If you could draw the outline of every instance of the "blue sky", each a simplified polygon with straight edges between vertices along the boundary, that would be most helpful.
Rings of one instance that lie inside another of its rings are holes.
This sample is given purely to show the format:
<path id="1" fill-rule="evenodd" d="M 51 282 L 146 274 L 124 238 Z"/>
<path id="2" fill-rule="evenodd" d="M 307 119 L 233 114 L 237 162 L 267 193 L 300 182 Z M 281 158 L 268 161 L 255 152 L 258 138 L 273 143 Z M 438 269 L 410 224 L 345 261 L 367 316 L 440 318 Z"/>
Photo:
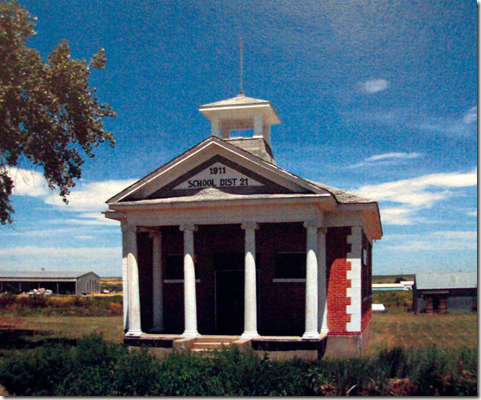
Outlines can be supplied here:
<path id="1" fill-rule="evenodd" d="M 239 38 L 244 39 L 244 91 L 247 96 L 271 101 L 283 122 L 272 129 L 272 146 L 278 165 L 300 176 L 379 200 L 385 237 L 374 245 L 374 274 L 475 270 L 477 266 L 477 4 L 473 1 L 248 1 L 96 1 L 20 0 L 37 18 L 37 36 L 28 43 L 44 56 L 62 39 L 68 39 L 74 58 L 89 58 L 102 46 L 108 59 L 106 72 L 93 72 L 91 81 L 101 100 L 112 105 L 119 117 L 106 123 L 117 139 L 116 147 L 98 146 L 95 158 L 86 160 L 82 179 L 72 191 L 69 207 L 62 204 L 60 198 L 46 189 L 39 171 L 26 164 L 15 173 L 17 185 L 13 203 L 16 210 L 14 227 L 0 226 L 0 269 L 92 270 L 103 276 L 121 276 L 121 235 L 118 223 L 106 220 L 100 213 L 109 197 L 211 135 L 209 123 L 198 111 L 198 106 L 236 96 L 239 92 Z"/>

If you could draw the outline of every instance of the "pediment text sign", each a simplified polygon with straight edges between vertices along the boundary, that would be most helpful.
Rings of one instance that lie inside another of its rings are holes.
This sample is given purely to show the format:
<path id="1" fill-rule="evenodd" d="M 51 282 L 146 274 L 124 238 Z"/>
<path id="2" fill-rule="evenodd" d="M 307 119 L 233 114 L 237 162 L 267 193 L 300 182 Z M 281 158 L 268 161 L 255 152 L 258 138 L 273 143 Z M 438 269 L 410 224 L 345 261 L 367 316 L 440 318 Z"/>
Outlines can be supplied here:
<path id="1" fill-rule="evenodd" d="M 251 177 L 247 176 L 232 168 L 220 162 L 216 162 L 188 179 L 184 181 L 174 188 L 174 190 L 183 189 L 194 189 L 213 188 L 244 187 L 265 186 L 262 184 L 255 180 Z"/>

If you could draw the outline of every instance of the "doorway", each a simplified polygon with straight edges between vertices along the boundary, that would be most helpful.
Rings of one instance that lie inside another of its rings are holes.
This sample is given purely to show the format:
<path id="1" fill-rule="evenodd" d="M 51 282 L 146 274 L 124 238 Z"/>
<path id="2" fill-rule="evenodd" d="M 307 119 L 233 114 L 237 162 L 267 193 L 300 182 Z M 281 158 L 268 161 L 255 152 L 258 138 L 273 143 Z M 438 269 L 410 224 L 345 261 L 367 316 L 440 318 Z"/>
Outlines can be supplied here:
<path id="1" fill-rule="evenodd" d="M 216 256 L 214 264 L 215 272 L 215 332 L 219 335 L 242 335 L 244 328 L 244 254 L 220 254 Z"/>

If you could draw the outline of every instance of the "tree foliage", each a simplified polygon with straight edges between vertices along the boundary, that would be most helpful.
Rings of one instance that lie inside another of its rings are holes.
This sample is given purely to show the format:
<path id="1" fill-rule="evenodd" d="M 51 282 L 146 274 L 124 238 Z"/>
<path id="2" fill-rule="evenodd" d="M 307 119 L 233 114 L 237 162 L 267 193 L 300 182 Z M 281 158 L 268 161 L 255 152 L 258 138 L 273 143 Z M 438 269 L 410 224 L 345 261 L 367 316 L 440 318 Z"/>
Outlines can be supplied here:
<path id="1" fill-rule="evenodd" d="M 112 133 L 104 128 L 103 117 L 117 117 L 110 105 L 99 103 L 94 90 L 89 84 L 90 68 L 104 70 L 106 61 L 104 50 L 100 49 L 90 61 L 71 59 L 68 42 L 63 40 L 51 51 L 46 62 L 35 49 L 27 47 L 28 39 L 35 35 L 35 20 L 26 9 L 14 1 L 0 0 L 0 220 L 2 224 L 12 223 L 13 208 L 10 197 L 14 189 L 14 183 L 9 168 L 25 165 L 41 168 L 50 189 L 59 191 L 59 195 L 67 202 L 67 196 L 82 172 L 83 156 L 94 157 L 93 149 L 100 143 L 108 141 L 113 148 L 115 142 Z"/>

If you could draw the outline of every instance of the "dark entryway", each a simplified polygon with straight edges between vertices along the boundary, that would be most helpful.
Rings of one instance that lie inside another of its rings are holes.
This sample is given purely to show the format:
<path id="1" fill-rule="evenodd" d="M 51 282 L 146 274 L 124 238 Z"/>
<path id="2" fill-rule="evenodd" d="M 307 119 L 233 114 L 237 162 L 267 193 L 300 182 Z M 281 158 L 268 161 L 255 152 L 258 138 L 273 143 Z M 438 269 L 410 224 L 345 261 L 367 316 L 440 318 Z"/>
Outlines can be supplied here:
<path id="1" fill-rule="evenodd" d="M 215 272 L 215 310 L 216 334 L 223 335 L 241 335 L 244 329 L 244 258 L 243 254 L 220 254 L 216 256 L 214 264 Z"/>

